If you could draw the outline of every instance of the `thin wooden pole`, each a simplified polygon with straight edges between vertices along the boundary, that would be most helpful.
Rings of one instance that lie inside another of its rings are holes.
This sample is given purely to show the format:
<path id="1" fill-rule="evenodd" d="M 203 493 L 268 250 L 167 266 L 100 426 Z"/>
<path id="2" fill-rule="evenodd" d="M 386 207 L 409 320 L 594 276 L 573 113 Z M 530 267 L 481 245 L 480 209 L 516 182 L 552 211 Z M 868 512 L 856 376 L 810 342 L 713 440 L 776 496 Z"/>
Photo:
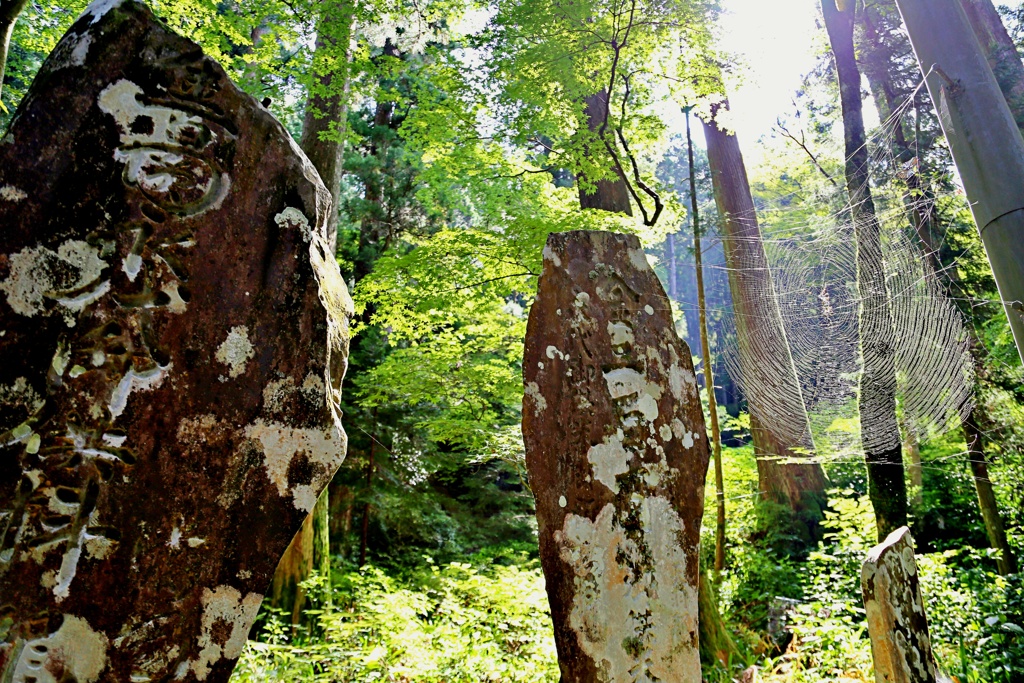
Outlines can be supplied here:
<path id="1" fill-rule="evenodd" d="M 724 567 L 725 539 L 725 504 L 720 429 L 718 418 L 711 356 L 707 330 L 705 289 L 704 288 L 698 202 L 696 189 L 693 148 L 691 136 L 689 109 L 685 110 L 692 224 L 694 239 L 695 261 L 700 333 L 705 384 L 707 389 L 714 454 L 714 464 L 716 491 L 716 507 L 717 511 L 716 534 L 715 571 L 720 572 Z"/>

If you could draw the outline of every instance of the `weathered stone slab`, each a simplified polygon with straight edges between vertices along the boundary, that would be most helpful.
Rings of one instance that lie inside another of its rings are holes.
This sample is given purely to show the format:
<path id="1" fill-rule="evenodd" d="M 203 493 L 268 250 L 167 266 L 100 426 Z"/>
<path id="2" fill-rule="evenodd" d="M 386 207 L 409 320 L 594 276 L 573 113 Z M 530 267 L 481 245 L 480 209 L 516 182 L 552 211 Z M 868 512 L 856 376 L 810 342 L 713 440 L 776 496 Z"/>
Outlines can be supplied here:
<path id="1" fill-rule="evenodd" d="M 907 527 L 900 527 L 870 551 L 862 569 L 862 589 L 871 641 L 876 683 L 935 683 L 937 674 L 929 637 L 926 616 L 919 586 L 912 535 Z"/>
<path id="2" fill-rule="evenodd" d="M 548 237 L 538 295 L 530 313 L 524 361 L 523 427 L 530 481 L 536 499 L 541 554 L 564 683 L 663 681 L 697 683 L 702 679 L 698 651 L 698 543 L 709 449 L 689 348 L 675 334 L 668 300 L 635 237 L 602 232 L 568 232 Z"/>
<path id="3" fill-rule="evenodd" d="M 336 410 L 347 349 L 346 292 L 334 265 L 331 240 L 324 230 L 330 198 L 312 167 L 271 115 L 237 88 L 196 45 L 168 31 L 141 3 L 101 0 L 87 10 L 48 58 L 0 145 L 0 397 L 0 680 L 21 683 L 117 681 L 225 681 L 242 648 L 278 559 L 344 455 L 345 441 Z"/>

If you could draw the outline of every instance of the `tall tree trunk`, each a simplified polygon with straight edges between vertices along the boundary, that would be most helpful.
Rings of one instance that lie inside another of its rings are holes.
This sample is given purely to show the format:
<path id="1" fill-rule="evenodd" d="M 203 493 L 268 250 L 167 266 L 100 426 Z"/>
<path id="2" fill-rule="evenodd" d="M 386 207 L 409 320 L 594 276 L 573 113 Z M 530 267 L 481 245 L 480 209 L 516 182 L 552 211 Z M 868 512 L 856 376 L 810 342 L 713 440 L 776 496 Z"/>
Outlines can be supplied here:
<path id="1" fill-rule="evenodd" d="M 1024 354 L 1024 140 L 959 0 L 896 0 L 948 142 L 990 262 L 1019 353 Z"/>
<path id="2" fill-rule="evenodd" d="M 996 8 L 991 0 L 961 0 L 962 6 L 981 47 L 985 52 L 987 60 L 1012 114 L 1019 130 L 1024 134 L 1024 66 L 1013 42 L 1006 29 Z"/>
<path id="3" fill-rule="evenodd" d="M 632 211 L 629 192 L 625 179 L 616 173 L 616 178 L 598 180 L 594 183 L 596 187 L 593 192 L 585 192 L 581 185 L 579 192 L 580 205 L 582 209 L 597 209 L 611 212 L 622 213 L 632 216 Z M 586 98 L 584 109 L 589 129 L 593 132 L 597 132 L 602 126 L 608 115 L 609 95 L 605 89 Z"/>
<path id="4" fill-rule="evenodd" d="M 894 329 L 885 282 L 880 232 L 869 183 L 868 156 L 862 109 L 860 71 L 855 57 L 853 39 L 854 16 L 852 3 L 846 3 L 846 10 L 839 10 L 835 0 L 822 0 L 821 5 L 838 73 L 844 126 L 846 158 L 846 178 L 856 242 L 857 283 L 860 300 L 859 326 L 862 367 L 858 405 L 863 448 L 867 465 L 869 495 L 874 509 L 879 542 L 907 522 L 907 496 L 899 428 L 896 413 L 896 383 Z"/>
<path id="5" fill-rule="evenodd" d="M 987 459 L 981 432 L 978 428 L 978 409 L 976 405 L 961 426 L 968 449 L 968 457 L 976 483 L 979 505 L 991 546 L 1001 553 L 999 568 L 1001 573 L 1015 571 L 1015 559 L 1007 543 L 1002 519 L 997 508 L 987 470 Z M 877 15 L 878 4 L 865 5 L 865 15 L 859 18 L 864 27 L 864 42 L 860 50 L 860 59 L 869 81 L 876 104 L 883 118 L 887 119 L 898 106 L 897 95 L 890 72 L 893 66 L 889 53 L 882 44 Z M 934 274 L 942 272 L 934 244 L 934 237 L 940 234 L 933 194 L 926 188 L 916 167 L 910 165 L 911 171 L 905 175 L 912 211 L 910 217 L 927 256 L 926 268 Z M 1024 69 L 994 8 L 988 0 L 963 0 L 965 9 L 982 46 L 988 45 L 989 63 L 995 72 L 1000 51 L 1006 56 L 1005 44 L 1012 49 L 1012 60 L 1023 76 L 1017 94 L 1024 94 Z M 920 449 L 916 437 L 906 429 L 905 449 L 910 459 L 910 476 L 914 495 L 912 505 L 919 508 L 923 504 L 922 489 L 923 481 Z M 902 124 L 897 122 L 893 128 L 897 159 L 908 166 L 915 154 L 906 140 Z M 971 351 L 980 374 L 982 367 L 978 354 L 982 348 L 973 330 L 968 328 L 971 341 Z M 957 269 L 948 269 L 945 273 L 955 285 L 959 281 Z M 1002 38 L 983 39 L 982 29 L 987 26 L 988 35 L 1002 34 Z M 1012 94 L 1004 87 L 1004 94 L 1009 102 Z"/>
<path id="6" fill-rule="evenodd" d="M 690 111 L 685 110 L 690 197 L 696 272 L 700 335 L 704 379 L 707 391 L 712 437 L 716 494 L 715 572 L 720 572 L 724 567 L 726 522 L 721 440 L 715 392 L 714 375 L 707 329 L 706 312 L 706 299 L 703 278 L 701 236 L 696 186 L 693 149 L 690 124 Z"/>
<path id="7" fill-rule="evenodd" d="M 18 17 L 27 5 L 28 0 L 0 0 L 0 95 L 2 91 L 11 38 Z"/>
<path id="8" fill-rule="evenodd" d="M 367 557 L 370 513 L 373 488 L 373 479 L 376 465 L 375 460 L 375 453 L 377 442 L 375 438 L 371 436 L 371 443 L 365 467 L 365 498 L 362 508 L 360 543 L 358 566 L 361 567 L 365 565 Z M 376 423 L 376 409 L 374 409 L 374 420 Z"/>
<path id="9" fill-rule="evenodd" d="M 347 112 L 348 68 L 354 9 L 353 0 L 330 0 L 320 4 L 317 41 L 313 60 L 314 82 L 310 84 L 300 146 L 317 171 L 331 195 L 332 205 L 329 215 L 328 230 L 333 242 L 336 231 L 341 182 L 344 125 Z M 329 492 L 325 490 L 282 557 L 272 583 L 271 604 L 290 613 L 293 625 L 299 622 L 306 596 L 299 584 L 309 578 L 314 570 L 320 572 L 327 582 L 325 594 L 330 597 Z"/>
<path id="10" fill-rule="evenodd" d="M 747 379 L 744 388 L 751 406 L 752 432 L 762 494 L 788 507 L 804 525 L 807 543 L 818 539 L 818 526 L 826 500 L 826 479 L 820 464 L 814 458 L 814 445 L 800 386 L 771 280 L 771 276 L 742 156 L 736 136 L 725 132 L 713 121 L 703 123 L 716 202 L 722 221 L 722 235 L 740 351 L 740 366 Z M 778 429 L 772 415 L 780 416 L 796 428 Z M 713 112 L 729 108 L 726 102 Z M 758 403 L 771 400 L 771 407 Z"/>
<path id="11" fill-rule="evenodd" d="M 858 62 L 868 80 L 873 99 L 882 121 L 890 121 L 903 105 L 902 99 L 910 94 L 898 92 L 890 70 L 895 66 L 892 55 L 893 48 L 898 47 L 909 51 L 910 47 L 903 35 L 898 33 L 899 46 L 886 45 L 883 36 L 881 9 L 886 6 L 891 11 L 897 11 L 891 0 L 884 2 L 866 3 L 858 19 L 863 27 L 863 42 L 860 46 Z M 905 201 L 916 234 L 930 264 L 937 270 L 938 261 L 935 241 L 938 234 L 936 199 L 933 191 L 923 176 L 921 150 L 909 142 L 901 115 L 892 123 L 894 154 L 897 161 L 903 165 L 903 177 L 908 191 Z"/>
<path id="12" fill-rule="evenodd" d="M 698 580 L 698 640 L 701 659 L 709 664 L 716 661 L 724 666 L 739 661 L 739 651 L 726 626 L 717 605 L 717 598 L 713 583 L 708 579 L 706 570 L 700 568 Z"/>
<path id="13" fill-rule="evenodd" d="M 968 457 L 974 481 L 980 508 L 991 547 L 999 551 L 997 562 L 999 574 L 1006 575 L 1017 571 L 1016 559 L 1007 541 L 1004 524 L 998 509 L 991 480 L 988 473 L 988 461 L 985 454 L 983 434 L 975 419 L 974 410 L 963 423 L 963 430 L 967 445 Z"/>

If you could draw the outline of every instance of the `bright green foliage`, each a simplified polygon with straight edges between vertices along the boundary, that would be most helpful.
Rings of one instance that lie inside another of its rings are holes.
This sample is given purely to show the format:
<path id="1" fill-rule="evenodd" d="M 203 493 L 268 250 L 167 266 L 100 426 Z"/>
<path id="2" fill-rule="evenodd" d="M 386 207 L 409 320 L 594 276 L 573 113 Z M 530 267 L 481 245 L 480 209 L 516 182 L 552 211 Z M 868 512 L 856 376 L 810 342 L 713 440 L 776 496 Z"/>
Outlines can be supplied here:
<path id="1" fill-rule="evenodd" d="M 485 37 L 487 73 L 498 88 L 489 99 L 502 133 L 512 144 L 536 153 L 536 165 L 568 168 L 586 190 L 592 191 L 597 180 L 614 178 L 616 169 L 628 181 L 634 202 L 648 226 L 657 221 L 654 205 L 658 194 L 645 186 L 655 183 L 644 157 L 664 133 L 664 123 L 654 106 L 668 95 L 675 95 L 681 102 L 712 91 L 709 83 L 718 72 L 711 36 L 711 21 L 717 3 L 704 0 L 673 0 L 668 2 L 587 0 L 553 3 L 543 0 L 515 0 L 497 3 L 497 12 Z M 586 111 L 584 101 L 600 92 L 607 95 L 608 107 Z"/>
<path id="2" fill-rule="evenodd" d="M 558 681 L 558 673 L 542 575 L 538 563 L 513 547 L 482 552 L 461 562 L 438 566 L 431 563 L 418 570 L 394 577 L 372 566 L 335 575 L 335 611 L 317 612 L 314 627 L 321 637 L 290 642 L 283 627 L 270 628 L 259 642 L 249 642 L 232 679 L 238 683 L 253 681 L 325 682 L 414 681 L 418 683 L 477 683 L 481 681 L 535 683 Z"/>

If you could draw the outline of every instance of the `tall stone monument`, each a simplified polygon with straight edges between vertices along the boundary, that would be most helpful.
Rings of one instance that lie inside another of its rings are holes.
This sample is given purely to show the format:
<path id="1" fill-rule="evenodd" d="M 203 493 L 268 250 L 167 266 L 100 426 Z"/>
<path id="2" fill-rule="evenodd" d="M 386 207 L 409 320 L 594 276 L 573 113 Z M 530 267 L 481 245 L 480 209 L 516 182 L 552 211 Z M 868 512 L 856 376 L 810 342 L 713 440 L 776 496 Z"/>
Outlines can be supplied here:
<path id="1" fill-rule="evenodd" d="M 635 237 L 602 232 L 552 233 L 546 245 L 538 295 L 529 317 L 524 363 L 523 427 L 530 483 L 536 499 L 541 551 L 563 683 L 631 683 L 656 680 L 689 683 L 702 681 L 698 649 L 698 544 L 709 452 L 703 416 L 689 349 L 675 334 L 669 302 Z"/>
<path id="2" fill-rule="evenodd" d="M 346 359 L 348 297 L 333 258 L 333 238 L 325 232 L 330 195 L 283 127 L 191 42 L 167 30 L 142 4 L 128 0 L 101 0 L 91 5 L 49 56 L 0 144 L 0 382 L 0 680 L 13 683 L 187 681 L 226 681 L 245 641 L 279 557 L 343 457 L 346 443 L 337 408 Z"/>
<path id="3" fill-rule="evenodd" d="M 917 575 L 913 539 L 908 528 L 904 526 L 891 533 L 883 542 L 872 549 L 862 567 L 862 588 L 871 642 L 876 683 L 936 683 L 937 674 L 928 631 L 927 621 Z"/>

